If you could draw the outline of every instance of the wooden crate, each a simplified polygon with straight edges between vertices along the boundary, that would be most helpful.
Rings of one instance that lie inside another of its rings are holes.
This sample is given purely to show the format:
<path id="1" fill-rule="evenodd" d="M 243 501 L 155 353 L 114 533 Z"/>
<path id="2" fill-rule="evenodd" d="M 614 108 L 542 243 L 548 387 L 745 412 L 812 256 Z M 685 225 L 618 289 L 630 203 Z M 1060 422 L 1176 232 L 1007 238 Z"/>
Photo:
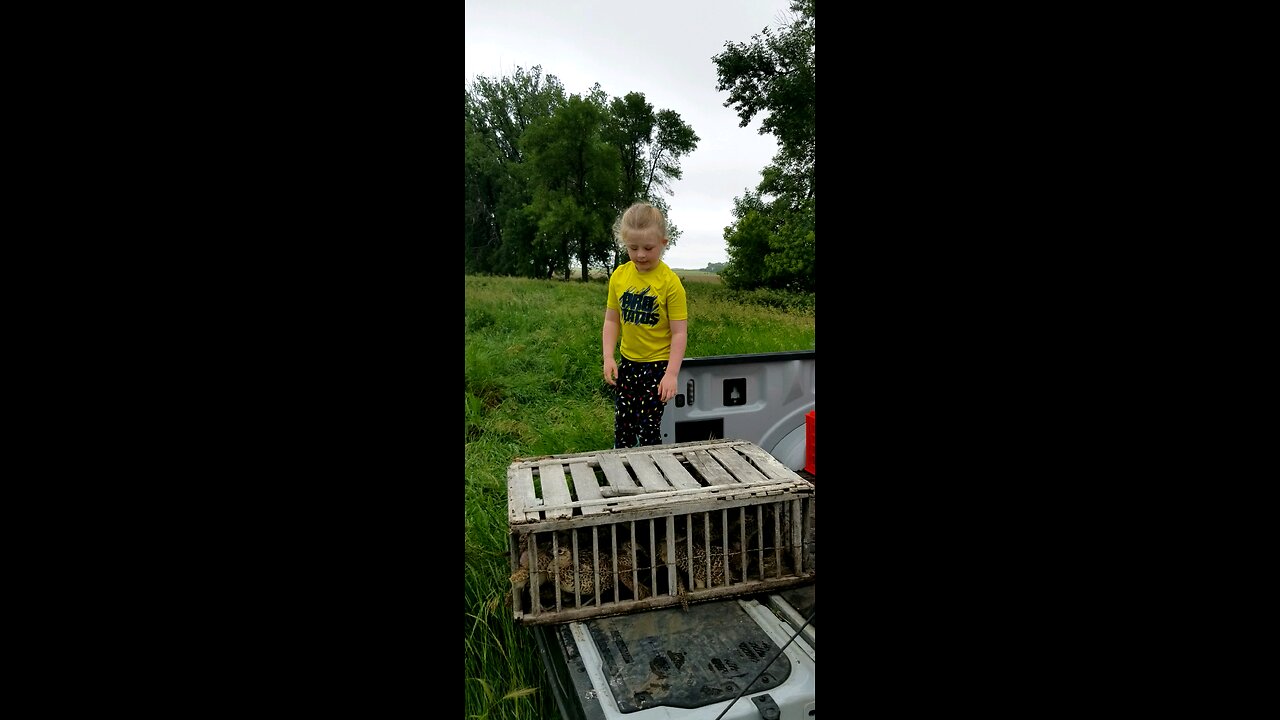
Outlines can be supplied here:
<path id="1" fill-rule="evenodd" d="M 752 443 L 739 440 L 713 440 L 518 459 L 508 468 L 509 540 L 513 612 L 518 623 L 557 623 L 702 601 L 776 590 L 815 582 L 814 485 Z"/>

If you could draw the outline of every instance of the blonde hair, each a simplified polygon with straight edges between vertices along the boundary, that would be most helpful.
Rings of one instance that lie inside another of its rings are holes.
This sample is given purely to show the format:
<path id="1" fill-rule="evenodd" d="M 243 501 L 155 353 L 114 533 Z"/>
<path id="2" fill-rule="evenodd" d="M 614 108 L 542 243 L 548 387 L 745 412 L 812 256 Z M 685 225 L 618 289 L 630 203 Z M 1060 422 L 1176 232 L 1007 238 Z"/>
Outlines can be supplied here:
<path id="1" fill-rule="evenodd" d="M 639 232 L 651 232 L 655 234 L 655 239 L 662 240 L 667 237 L 667 229 L 665 217 L 659 209 L 650 204 L 642 202 L 637 202 L 630 206 L 622 213 L 614 224 L 613 229 L 614 238 L 619 246 L 624 246 L 627 241 L 627 236 Z"/>

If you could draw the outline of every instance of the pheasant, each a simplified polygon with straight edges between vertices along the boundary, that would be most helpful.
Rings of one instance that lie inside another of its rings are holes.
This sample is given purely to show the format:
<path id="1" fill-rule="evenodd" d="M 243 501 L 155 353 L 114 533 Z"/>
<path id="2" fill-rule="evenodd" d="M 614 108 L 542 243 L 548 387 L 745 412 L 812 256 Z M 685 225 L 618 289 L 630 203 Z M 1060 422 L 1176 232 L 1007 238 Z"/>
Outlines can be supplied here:
<path id="1" fill-rule="evenodd" d="M 763 563 L 758 562 L 759 555 L 755 552 L 748 553 L 749 569 L 758 580 L 768 580 L 777 578 L 780 569 L 779 564 L 773 549 L 765 549 L 763 553 Z M 780 567 L 783 573 L 787 573 L 787 567 L 785 563 Z"/>
<path id="2" fill-rule="evenodd" d="M 644 571 L 649 567 L 642 548 L 636 545 L 636 560 L 639 566 L 641 580 L 638 585 L 634 583 L 632 574 L 633 568 L 631 557 L 633 545 L 628 539 L 619 549 L 617 561 L 620 582 L 632 593 L 633 598 L 638 600 L 647 598 L 651 594 L 643 579 L 645 575 Z"/>
<path id="3" fill-rule="evenodd" d="M 692 562 L 690 562 L 687 539 L 682 538 L 675 540 L 675 562 L 677 569 L 677 594 L 684 609 L 688 609 L 687 587 L 684 582 L 685 576 L 692 570 L 694 588 L 699 589 L 725 585 L 724 556 L 716 547 L 712 547 L 710 585 L 707 576 L 707 557 L 706 548 L 695 541 L 693 549 Z M 658 554 L 660 563 L 665 563 L 667 556 L 667 544 L 665 540 L 659 545 Z"/>
<path id="4" fill-rule="evenodd" d="M 775 579 L 779 573 L 788 574 L 790 570 L 784 554 L 780 564 L 771 540 L 760 537 L 760 533 L 754 528 L 754 523 L 750 523 L 753 527 L 748 537 L 747 548 L 748 573 L 751 578 L 757 580 Z M 760 543 L 764 543 L 764 548 L 760 547 Z"/>
<path id="5" fill-rule="evenodd" d="M 596 569 L 592 550 L 580 549 L 578 554 L 577 575 L 577 585 L 575 589 L 575 567 L 572 561 L 572 551 L 567 546 L 559 546 L 557 562 L 558 572 L 557 576 L 560 589 L 574 597 L 587 596 L 593 603 L 596 590 L 595 581 Z M 599 560 L 599 591 L 603 593 L 613 589 L 612 560 L 608 553 L 601 550 L 598 554 Z"/>
<path id="6" fill-rule="evenodd" d="M 530 572 L 528 558 L 528 551 L 526 548 L 521 554 L 518 567 L 509 578 L 514 591 L 518 592 L 522 590 L 529 584 Z M 539 574 L 543 575 L 556 569 L 553 565 L 553 559 L 550 553 L 544 548 L 540 547 L 537 553 L 537 566 Z"/>

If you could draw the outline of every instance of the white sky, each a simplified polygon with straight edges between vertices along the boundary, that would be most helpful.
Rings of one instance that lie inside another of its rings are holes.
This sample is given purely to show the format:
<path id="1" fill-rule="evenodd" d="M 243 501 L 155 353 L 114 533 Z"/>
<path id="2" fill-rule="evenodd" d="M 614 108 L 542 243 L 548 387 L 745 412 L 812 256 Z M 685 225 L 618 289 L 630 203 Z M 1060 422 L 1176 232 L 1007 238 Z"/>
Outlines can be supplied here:
<path id="1" fill-rule="evenodd" d="M 778 150 L 774 135 L 759 135 L 760 116 L 744 129 L 734 108 L 722 106 L 728 93 L 716 90 L 718 79 L 712 57 L 722 52 L 726 42 L 748 43 L 767 26 L 775 30 L 789 13 L 789 0 L 650 0 L 646 3 L 606 0 L 465 0 L 465 80 L 468 87 L 477 76 L 499 78 L 512 76 L 517 66 L 527 71 L 540 64 L 543 76 L 556 75 L 568 94 L 586 95 L 596 82 L 610 99 L 640 91 L 655 111 L 672 110 L 700 137 L 696 150 L 681 159 L 683 178 L 671 183 L 670 220 L 683 232 L 678 244 L 669 248 L 664 259 L 671 268 L 701 269 L 709 263 L 728 261 L 722 230 L 733 223 L 733 199 L 759 184 L 761 171 Z"/>

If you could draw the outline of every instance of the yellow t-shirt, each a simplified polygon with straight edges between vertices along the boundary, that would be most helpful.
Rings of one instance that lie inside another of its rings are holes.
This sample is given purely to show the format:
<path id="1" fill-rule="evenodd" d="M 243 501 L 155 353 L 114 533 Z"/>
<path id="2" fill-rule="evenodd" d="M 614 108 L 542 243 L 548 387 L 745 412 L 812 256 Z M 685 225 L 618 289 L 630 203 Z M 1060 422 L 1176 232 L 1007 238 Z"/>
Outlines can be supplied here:
<path id="1" fill-rule="evenodd" d="M 608 286 L 607 307 L 619 311 L 621 330 L 621 354 L 627 359 L 638 362 L 652 362 L 669 359 L 671 347 L 670 320 L 687 320 L 686 294 L 679 277 L 661 260 L 656 268 L 646 273 L 639 272 L 632 261 L 616 267 L 610 278 Z"/>

